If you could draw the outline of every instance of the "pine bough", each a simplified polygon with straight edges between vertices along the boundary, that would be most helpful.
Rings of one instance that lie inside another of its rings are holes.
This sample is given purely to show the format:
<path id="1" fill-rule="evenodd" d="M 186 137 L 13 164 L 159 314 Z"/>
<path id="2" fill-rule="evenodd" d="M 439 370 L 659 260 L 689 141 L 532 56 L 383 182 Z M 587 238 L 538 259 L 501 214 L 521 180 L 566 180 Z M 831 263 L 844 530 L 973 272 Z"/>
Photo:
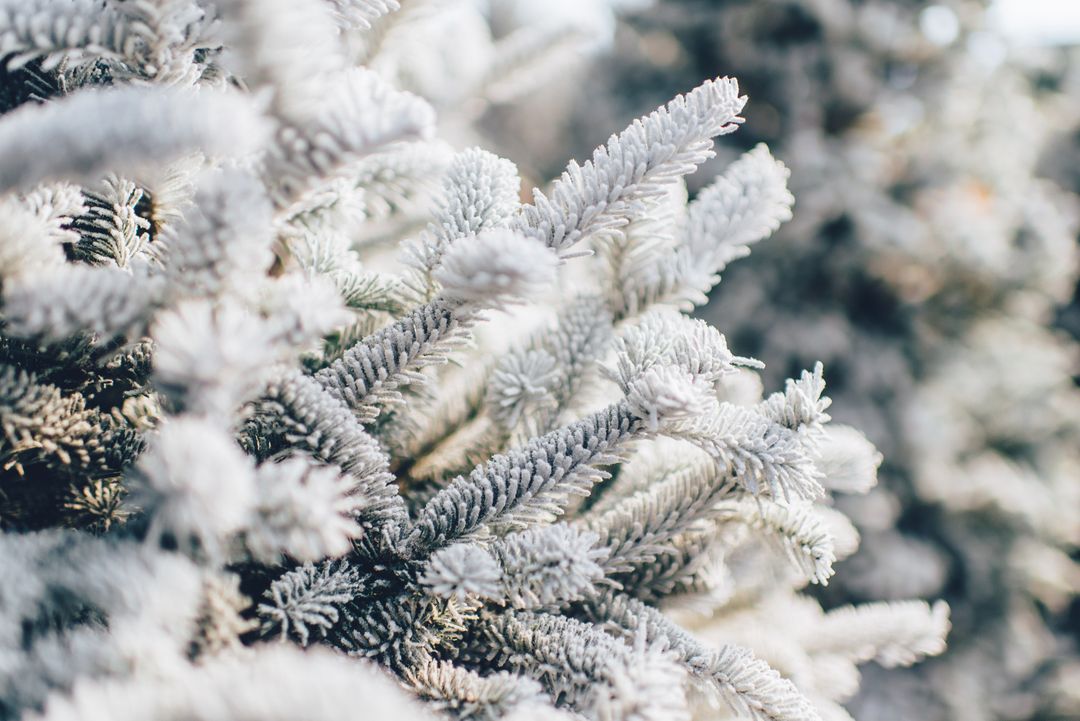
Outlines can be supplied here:
<path id="1" fill-rule="evenodd" d="M 367 718 L 377 710 L 392 717 L 686 719 L 702 691 L 740 717 L 778 721 L 841 717 L 845 684 L 797 684 L 737 645 L 705 643 L 678 626 L 660 608 L 691 605 L 722 617 L 748 609 L 813 603 L 794 594 L 808 581 L 824 583 L 857 541 L 849 523 L 827 506 L 830 492 L 868 489 L 880 457 L 856 430 L 830 429 L 820 365 L 762 401 L 753 395 L 753 360 L 733 355 L 719 331 L 682 314 L 702 301 L 724 267 L 791 217 L 786 169 L 759 146 L 687 204 L 681 179 L 710 157 L 713 138 L 737 129 L 744 102 L 733 79 L 713 79 L 632 124 L 523 205 L 513 164 L 476 148 L 429 164 L 442 186 L 401 184 L 395 174 L 422 167 L 435 125 L 429 104 L 349 61 L 348 46 L 398 5 L 360 0 L 156 0 L 94 3 L 6 0 L 0 6 L 6 110 L 0 121 L 0 291 L 0 718 Z M 866 659 L 908 664 L 942 649 L 946 610 L 915 604 L 819 614 L 784 651 L 847 677 Z M 363 223 L 421 207 L 426 196 L 431 221 L 399 236 L 401 250 L 366 243 Z M 557 311 L 524 334 L 531 300 Z M 385 671 L 426 705 L 394 689 Z M 339 652 L 279 648 L 278 642 Z"/>

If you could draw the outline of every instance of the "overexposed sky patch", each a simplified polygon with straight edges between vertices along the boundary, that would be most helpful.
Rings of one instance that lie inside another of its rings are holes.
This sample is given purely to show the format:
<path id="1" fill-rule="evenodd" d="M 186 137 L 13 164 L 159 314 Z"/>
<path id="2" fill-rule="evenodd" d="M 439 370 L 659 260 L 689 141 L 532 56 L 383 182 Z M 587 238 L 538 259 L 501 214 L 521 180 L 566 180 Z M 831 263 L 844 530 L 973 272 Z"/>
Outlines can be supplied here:
<path id="1" fill-rule="evenodd" d="M 995 0 L 992 10 L 992 17 L 996 27 L 1005 34 L 1020 44 L 1035 45 L 1080 44 L 1080 0 Z"/>

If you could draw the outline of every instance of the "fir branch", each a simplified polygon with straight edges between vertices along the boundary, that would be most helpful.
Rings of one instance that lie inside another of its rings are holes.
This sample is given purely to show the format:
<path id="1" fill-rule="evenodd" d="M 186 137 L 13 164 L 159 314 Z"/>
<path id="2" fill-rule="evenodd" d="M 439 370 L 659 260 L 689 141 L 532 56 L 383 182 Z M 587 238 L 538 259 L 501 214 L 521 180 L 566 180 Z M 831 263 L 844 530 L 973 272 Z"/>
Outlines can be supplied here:
<path id="1" fill-rule="evenodd" d="M 166 270 L 172 294 L 184 296 L 215 296 L 235 287 L 252 268 L 269 269 L 272 259 L 270 248 L 273 239 L 271 207 L 261 184 L 249 174 L 238 169 L 205 174 L 200 177 L 192 208 L 184 213 L 183 222 L 169 229 L 165 242 L 168 247 Z"/>
<path id="2" fill-rule="evenodd" d="M 611 317 L 597 296 L 583 295 L 571 299 L 560 313 L 554 325 L 537 336 L 529 343 L 504 356 L 492 371 L 485 401 L 487 412 L 498 424 L 506 438 L 516 439 L 515 431 L 522 430 L 532 436 L 552 430 L 556 419 L 571 403 L 587 379 L 590 368 L 598 362 L 612 338 Z"/>
<path id="3" fill-rule="evenodd" d="M 418 370 L 424 366 L 445 362 L 445 353 L 453 343 L 463 342 L 462 332 L 482 309 L 509 304 L 536 292 L 553 280 L 555 259 L 551 253 L 537 244 L 505 230 L 492 230 L 458 240 L 445 258 L 436 276 L 443 288 L 440 296 L 384 329 L 362 340 L 329 366 L 316 373 L 315 377 L 331 393 L 346 402 L 365 423 L 378 417 L 380 404 L 401 401 L 397 386 L 424 381 Z"/>
<path id="4" fill-rule="evenodd" d="M 605 474 L 598 467 L 616 462 L 623 446 L 633 438 L 644 434 L 645 422 L 634 414 L 626 402 L 610 407 L 571 425 L 530 441 L 525 447 L 492 458 L 489 462 L 476 468 L 468 477 L 458 477 L 436 495 L 419 513 L 412 529 L 404 541 L 411 554 L 421 554 L 476 532 L 484 526 L 496 522 L 506 526 L 519 527 L 544 519 L 555 519 L 571 496 L 584 493 Z"/>
<path id="5" fill-rule="evenodd" d="M 91 62 L 97 58 L 123 59 L 132 48 L 148 43 L 150 28 L 135 22 L 124 11 L 123 4 L 119 8 L 111 3 L 103 6 L 96 0 L 78 0 L 62 3 L 51 0 L 8 0 L 0 6 L 0 56 L 15 55 L 8 63 L 9 67 L 16 68 L 34 59 L 42 58 L 42 68 L 47 71 L 54 68 L 63 60 L 70 62 Z"/>
<path id="6" fill-rule="evenodd" d="M 825 586 L 833 573 L 832 565 L 836 558 L 833 538 L 828 528 L 818 517 L 812 504 L 802 503 L 783 505 L 767 499 L 750 499 L 728 500 L 721 503 L 716 510 L 723 522 L 741 523 L 764 532 L 766 538 L 781 549 L 797 570 L 809 580 Z"/>
<path id="7" fill-rule="evenodd" d="M 133 503 L 147 511 L 151 519 L 147 534 L 150 540 L 163 546 L 177 548 L 193 557 L 221 560 L 234 536 L 248 526 L 257 502 L 254 467 L 250 460 L 220 427 L 196 417 L 187 416 L 174 419 L 165 424 L 141 457 L 131 475 L 134 492 Z"/>
<path id="8" fill-rule="evenodd" d="M 74 241 L 78 237 L 71 233 L 65 232 L 50 218 L 34 210 L 25 203 L 11 196 L 0 198 L 0 209 L 6 221 L 0 225 L 0 281 L 5 282 L 12 278 L 31 277 L 41 271 L 49 272 L 65 263 L 65 257 L 61 243 Z"/>
<path id="9" fill-rule="evenodd" d="M 71 512 L 73 518 L 72 527 L 86 526 L 95 531 L 107 532 L 115 525 L 121 525 L 127 521 L 133 511 L 122 501 L 127 492 L 118 478 L 98 479 L 80 488 L 71 485 L 69 491 L 69 498 L 64 504 L 64 509 Z"/>
<path id="10" fill-rule="evenodd" d="M 16 337 L 38 337 L 53 342 L 61 341 L 81 333 L 93 334 L 96 343 L 103 346 L 118 338 L 134 339 L 144 333 L 151 315 L 164 297 L 165 284 L 161 278 L 148 275 L 143 271 L 132 274 L 118 268 L 66 265 L 51 273 L 23 277 L 4 287 L 4 307 L 8 333 Z"/>
<path id="11" fill-rule="evenodd" d="M 359 159 L 400 141 L 427 139 L 434 132 L 434 112 L 427 103 L 415 95 L 393 89 L 374 72 L 363 68 L 352 68 L 338 73 L 333 95 L 319 100 L 306 110 L 307 115 L 297 120 L 286 120 L 278 127 L 265 164 L 265 175 L 271 188 L 271 194 L 278 206 L 288 206 L 319 182 L 349 174 Z"/>
<path id="12" fill-rule="evenodd" d="M 240 637 L 258 627 L 258 622 L 240 615 L 250 607 L 252 601 L 240 591 L 241 578 L 233 573 L 222 572 L 207 574 L 203 581 L 203 591 L 190 652 L 192 656 L 203 659 L 225 652 L 237 650 L 241 646 Z"/>
<path id="13" fill-rule="evenodd" d="M 356 28 L 370 29 L 373 23 L 382 17 L 399 9 L 400 5 L 398 0 L 327 0 L 333 7 L 333 16 L 343 30 Z"/>
<path id="14" fill-rule="evenodd" d="M 725 172 L 699 193 L 689 206 L 686 229 L 682 244 L 696 261 L 713 273 L 719 273 L 733 260 L 748 254 L 750 246 L 766 238 L 783 223 L 791 219 L 794 198 L 786 187 L 790 173 L 784 164 L 774 159 L 765 144 L 760 144 L 730 165 Z"/>
<path id="15" fill-rule="evenodd" d="M 502 436 L 509 437 L 521 422 L 537 422 L 553 415 L 558 407 L 553 391 L 558 387 L 561 375 L 556 358 L 543 349 L 525 350 L 521 349 L 502 357 L 491 373 L 485 404 L 487 413 L 495 423 Z"/>
<path id="16" fill-rule="evenodd" d="M 567 217 L 579 218 L 595 225 L 589 232 L 615 229 L 622 223 L 621 216 L 672 177 L 683 174 L 707 157 L 712 135 L 735 128 L 736 115 L 742 104 L 733 81 L 708 82 L 689 96 L 679 98 L 629 129 L 622 140 L 628 145 L 626 163 L 637 155 L 653 153 L 633 167 L 633 179 L 619 177 L 620 142 L 614 138 L 609 148 L 597 150 L 594 160 L 579 170 L 575 164 L 553 191 L 554 205 L 538 194 L 536 207 L 526 206 L 514 227 L 560 252 L 587 235 L 580 228 L 569 232 Z M 373 340 L 381 345 L 390 341 L 395 348 L 410 349 L 391 361 L 367 341 L 348 352 L 336 369 L 326 368 L 320 375 L 339 389 L 349 389 L 349 404 L 372 419 L 366 397 L 377 385 L 377 375 L 391 378 L 391 390 L 402 367 L 436 343 L 449 328 L 417 324 L 416 314 L 426 315 L 436 309 L 429 303 Z M 444 259 L 439 278 L 449 299 L 461 302 L 478 301 L 483 294 L 499 293 L 507 286 L 537 283 L 533 275 L 521 275 L 529 266 L 511 262 L 494 247 L 483 250 L 464 245 L 458 269 L 452 259 Z M 572 209 L 586 203 L 593 205 L 587 217 L 581 215 L 585 208 Z M 444 322 L 449 325 L 453 317 L 447 308 Z M 554 208 L 562 206 L 568 215 L 559 216 Z M 490 235 L 491 240 L 514 237 Z M 611 175 L 601 182 L 599 172 Z M 600 207 L 595 196 L 605 196 Z M 611 206 L 605 214 L 597 208 Z M 617 189 L 617 197 L 606 198 Z"/>
<path id="17" fill-rule="evenodd" d="M 552 23 L 549 27 L 528 26 L 519 28 L 497 42 L 494 49 L 494 56 L 478 90 L 478 94 L 497 104 L 508 104 L 540 88 L 561 72 L 570 71 L 580 59 L 582 51 L 590 39 L 588 30 L 573 24 Z"/>
<path id="18" fill-rule="evenodd" d="M 414 273 L 408 284 L 421 302 L 429 301 L 439 290 L 433 276 L 454 241 L 493 228 L 505 226 L 512 218 L 518 207 L 519 180 L 516 167 L 509 161 L 477 148 L 472 148 L 456 155 L 451 162 L 443 179 L 443 198 L 433 220 L 418 240 L 406 243 L 404 250 L 404 262 Z"/>
<path id="19" fill-rule="evenodd" d="M 455 598 L 461 603 L 472 597 L 484 599 L 500 599 L 504 595 L 501 587 L 502 570 L 494 557 L 485 549 L 477 545 L 468 543 L 455 543 L 441 549 L 429 559 L 419 580 L 422 585 L 431 589 L 432 593 L 443 598 Z"/>
<path id="20" fill-rule="evenodd" d="M 565 409 L 582 386 L 591 367 L 603 358 L 613 337 L 611 326 L 612 318 L 603 306 L 602 300 L 597 295 L 577 295 L 571 299 L 560 312 L 555 327 L 536 341 L 536 345 L 550 353 L 555 359 L 561 375 L 561 382 L 555 389 L 554 394 L 560 410 Z"/>
<path id="21" fill-rule="evenodd" d="M 195 299 L 184 301 L 158 315 L 150 331 L 156 345 L 153 380 L 156 388 L 167 396 L 176 409 L 215 416 L 228 413 L 255 395 L 267 373 L 266 364 L 280 358 L 282 350 L 276 342 L 274 328 L 232 298 L 220 303 Z"/>
<path id="22" fill-rule="evenodd" d="M 677 97 L 665 106 L 642 118 L 594 152 L 592 159 L 580 166 L 573 161 L 552 188 L 549 196 L 534 190 L 534 205 L 525 205 L 514 227 L 540 240 L 561 255 L 580 240 L 594 234 L 618 232 L 643 202 L 661 195 L 672 180 L 688 173 L 711 156 L 711 140 L 714 136 L 734 131 L 742 119 L 737 115 L 745 103 L 734 80 L 725 78 L 706 82 L 686 95 Z"/>
<path id="23" fill-rule="evenodd" d="M 639 378 L 655 367 L 668 366 L 678 368 L 716 389 L 726 377 L 735 373 L 739 367 L 759 367 L 760 363 L 752 359 L 735 356 L 729 351 L 725 337 L 719 331 L 700 320 L 691 320 L 680 314 L 660 311 L 654 311 L 645 315 L 634 325 L 622 329 L 616 341 L 616 360 L 614 368 L 605 368 L 605 374 L 627 392 Z"/>
<path id="24" fill-rule="evenodd" d="M 241 654 L 224 653 L 170 669 L 169 674 L 127 678 L 115 675 L 77 686 L 70 694 L 55 694 L 49 699 L 47 712 L 27 715 L 39 721 L 80 721 L 103 717 L 119 721 L 141 721 L 146 719 L 201 718 L 207 721 L 235 721 L 239 718 L 257 718 L 263 721 L 295 721 L 298 717 L 314 721 L 357 721 L 371 717 L 410 721 L 430 721 L 431 713 L 376 666 L 324 650 L 306 650 L 275 644 L 262 644 Z M 311 688 L 319 688 L 318 694 L 312 698 Z"/>
<path id="25" fill-rule="evenodd" d="M 508 611 L 484 616 L 481 633 L 489 654 L 515 671 L 533 676 L 543 684 L 550 694 L 591 718 L 633 721 L 671 721 L 688 718 L 685 699 L 680 691 L 683 681 L 681 672 L 667 655 L 654 648 L 631 646 L 609 635 L 592 625 L 563 616 L 525 611 Z"/>
<path id="26" fill-rule="evenodd" d="M 877 484 L 877 471 L 883 460 L 882 456 L 862 432 L 850 426 L 833 423 L 827 427 L 819 445 L 819 457 L 818 464 L 823 476 L 823 482 L 830 491 L 846 493 L 866 493 Z"/>
<path id="27" fill-rule="evenodd" d="M 235 72 L 252 89 L 267 91 L 271 94 L 271 108 L 276 116 L 287 119 L 310 117 L 313 109 L 326 99 L 320 92 L 330 85 L 329 79 L 345 69 L 344 50 L 327 2 L 323 0 L 221 0 L 219 13 L 228 20 L 223 31 L 225 44 L 231 49 Z"/>
<path id="28" fill-rule="evenodd" d="M 414 141 L 397 143 L 361 159 L 354 169 L 355 187 L 362 192 L 362 204 L 369 221 L 379 221 L 395 218 L 402 219 L 416 217 L 425 212 L 439 191 L 440 183 L 455 155 L 447 144 L 436 139 L 424 141 Z"/>
<path id="29" fill-rule="evenodd" d="M 755 149 L 743 155 L 690 203 L 681 230 L 672 250 L 657 245 L 634 248 L 640 257 L 629 267 L 618 266 L 614 270 L 617 284 L 614 290 L 617 300 L 614 310 L 617 317 L 633 316 L 656 304 L 670 305 L 687 311 L 706 302 L 708 293 L 720 279 L 719 273 L 732 261 L 749 254 L 751 245 L 767 237 L 791 217 L 791 207 L 794 201 L 786 186 L 789 173 L 784 165 L 773 159 L 764 145 L 758 145 Z M 673 219 L 665 219 L 668 224 L 674 224 Z"/>
<path id="30" fill-rule="evenodd" d="M 75 227 L 81 236 L 73 248 L 75 259 L 96 264 L 110 263 L 121 268 L 128 267 L 132 260 L 150 240 L 150 221 L 138 214 L 136 208 L 143 199 L 144 191 L 130 180 L 112 176 L 105 179 L 100 190 L 87 194 L 88 207 L 86 215 L 76 222 Z"/>
<path id="31" fill-rule="evenodd" d="M 616 580 L 638 567 L 655 562 L 658 556 L 671 550 L 670 544 L 675 538 L 704 521 L 718 517 L 717 504 L 734 490 L 733 480 L 721 478 L 711 463 L 699 463 L 675 470 L 651 483 L 647 487 L 620 501 L 600 513 L 586 515 L 582 521 L 584 526 L 599 536 L 601 546 L 610 549 L 610 554 L 604 563 L 605 572 Z"/>
<path id="32" fill-rule="evenodd" d="M 731 362 L 725 358 L 708 360 L 704 355 L 719 348 L 714 340 L 702 344 L 696 336 L 686 336 L 678 345 L 679 350 L 658 359 L 642 373 L 627 371 L 626 399 L 566 427 L 529 441 L 522 447 L 497 456 L 473 470 L 468 477 L 457 477 L 421 510 L 405 544 L 410 553 L 421 553 L 475 532 L 491 522 L 520 528 L 522 524 L 557 518 L 572 495 L 584 495 L 606 473 L 598 467 L 615 462 L 629 441 L 658 433 L 694 438 L 700 445 L 714 444 L 730 457 L 728 474 L 747 457 L 760 465 L 772 457 L 753 436 L 737 436 L 734 425 L 726 437 L 696 436 L 688 428 L 696 412 L 710 405 L 710 379 L 726 372 Z M 807 452 L 793 439 L 786 440 L 797 460 L 810 469 L 780 467 L 771 473 L 793 483 L 814 472 Z M 623 352 L 620 367 L 636 366 Z"/>
<path id="33" fill-rule="evenodd" d="M 402 284 L 396 277 L 378 272 L 364 270 L 357 253 L 351 249 L 349 241 L 342 233 L 322 230 L 299 229 L 288 232 L 283 239 L 292 259 L 307 276 L 324 276 L 332 282 L 347 307 L 360 310 L 379 310 L 393 313 L 401 311 Z"/>
<path id="34" fill-rule="evenodd" d="M 291 635 L 295 636 L 302 646 L 308 646 L 313 629 L 324 639 L 332 627 L 340 621 L 345 607 L 362 589 L 359 572 L 344 561 L 326 561 L 317 567 L 310 563 L 288 572 L 273 582 L 265 595 L 268 603 L 260 603 L 257 610 L 262 620 L 263 635 L 280 634 L 283 640 Z"/>
<path id="35" fill-rule="evenodd" d="M 730 646 L 708 649 L 656 610 L 640 601 L 618 594 L 609 594 L 597 603 L 586 607 L 588 615 L 597 622 L 609 624 L 627 636 L 644 633 L 649 642 L 665 642 L 696 678 L 708 684 L 739 714 L 756 721 L 813 721 L 819 718 L 811 703 L 788 681 L 746 649 Z"/>
<path id="36" fill-rule="evenodd" d="M 120 541 L 116 538 L 100 539 L 81 532 L 52 530 L 38 533 L 0 533 L 0 574 L 5 580 L 0 591 L 5 611 L 0 618 L 0 646 L 9 662 L 0 668 L 0 694 L 7 709 L 40 709 L 48 697 L 61 698 L 80 686 L 93 686 L 98 679 L 113 675 L 136 658 L 149 665 L 173 666 L 183 661 L 202 597 L 202 573 L 194 564 L 176 553 L 162 553 L 144 544 Z"/>
<path id="37" fill-rule="evenodd" d="M 277 463 L 264 463 L 257 470 L 255 481 L 259 499 L 255 508 L 256 518 L 249 525 L 244 537 L 245 545 L 255 559 L 262 563 L 273 564 L 279 561 L 282 553 L 302 563 L 343 556 L 352 549 L 352 542 L 363 535 L 363 530 L 355 520 L 365 509 L 366 499 L 356 493 L 354 481 L 332 466 L 317 466 L 301 457 L 292 457 Z"/>
<path id="38" fill-rule="evenodd" d="M 365 431 L 352 413 L 339 401 L 327 393 L 311 377 L 292 371 L 270 384 L 263 398 L 257 405 L 257 412 L 250 428 L 258 436 L 269 437 L 280 436 L 287 445 L 307 451 L 324 462 L 338 466 L 351 480 L 355 487 L 355 496 L 364 504 L 358 520 L 367 537 L 374 538 L 389 532 L 407 518 L 404 502 L 398 494 L 388 467 L 388 459 L 375 440 Z"/>
<path id="39" fill-rule="evenodd" d="M 560 523 L 509 534 L 491 544 L 490 548 L 466 542 L 456 543 L 439 550 L 428 561 L 421 583 L 442 598 L 455 598 L 461 603 L 474 597 L 521 609 L 553 608 L 594 595 L 604 573 L 600 565 L 609 553 L 606 549 L 596 547 L 597 535 Z"/>
<path id="40" fill-rule="evenodd" d="M 435 653 L 450 654 L 460 647 L 463 636 L 476 617 L 474 607 L 460 604 L 454 599 L 444 600 L 406 590 L 405 592 L 354 605 L 350 609 L 349 623 L 341 628 L 334 639 L 335 644 L 354 656 L 375 659 L 402 674 Z"/>
<path id="41" fill-rule="evenodd" d="M 38 382 L 35 375 L 10 365 L 0 364 L 0 467 L 22 472 L 24 465 L 47 461 L 56 471 L 68 466 L 71 470 L 84 470 L 94 474 L 116 474 L 142 451 L 141 437 L 133 430 L 92 408 L 87 408 L 85 397 L 79 393 L 64 394 L 57 386 Z"/>
<path id="42" fill-rule="evenodd" d="M 500 307 L 537 296 L 555 281 L 556 261 L 555 255 L 538 243 L 505 229 L 491 229 L 474 236 L 461 237 L 447 250 L 433 276 L 441 288 L 439 296 L 468 310 Z"/>
<path id="43" fill-rule="evenodd" d="M 41 106 L 24 106 L 0 118 L 0 151 L 6 159 L 0 174 L 0 192 L 27 189 L 43 181 L 59 179 L 90 183 L 109 171 L 122 175 L 137 176 L 143 171 L 195 151 L 224 156 L 241 155 L 259 148 L 266 135 L 265 123 L 249 100 L 237 94 L 205 90 L 198 92 L 133 86 L 102 89 L 87 89 Z"/>
<path id="44" fill-rule="evenodd" d="M 551 526 L 536 527 L 507 535 L 493 544 L 492 550 L 503 570 L 503 595 L 511 607 L 519 609 L 553 608 L 594 595 L 604 573 L 602 566 L 608 555 L 607 549 L 599 546 L 597 535 L 560 522 Z"/>
<path id="45" fill-rule="evenodd" d="M 471 148 L 455 156 L 443 178 L 444 198 L 429 229 L 438 244 L 445 246 L 462 237 L 477 234 L 484 230 L 506 225 L 517 211 L 520 181 L 516 168 L 512 162 L 478 148 Z M 424 269 L 433 270 L 438 264 L 441 253 L 423 258 L 421 265 Z"/>
<path id="46" fill-rule="evenodd" d="M 716 404 L 712 410 L 669 430 L 670 435 L 690 441 L 708 453 L 718 465 L 724 475 L 735 477 L 744 488 L 755 496 L 767 489 L 772 496 L 787 499 L 791 496 L 812 501 L 824 492 L 819 480 L 821 475 L 815 464 L 816 449 L 822 426 L 829 418 L 825 411 L 831 401 L 821 395 L 824 387 L 821 367 L 819 363 L 813 373 L 804 372 L 799 381 L 789 380 L 785 393 L 775 393 L 755 408 L 746 408 L 727 403 Z"/>
<path id="47" fill-rule="evenodd" d="M 826 613 L 813 638 L 808 641 L 808 651 L 819 654 L 839 654 L 856 663 L 874 661 L 886 667 L 909 666 L 927 656 L 939 655 L 945 648 L 945 638 L 950 628 L 948 603 L 937 601 L 932 606 L 923 601 L 872 602 L 858 606 L 844 606 Z"/>
<path id="48" fill-rule="evenodd" d="M 448 662 L 426 659 L 406 671 L 405 679 L 419 697 L 427 701 L 438 711 L 446 712 L 466 721 L 496 721 L 522 708 L 546 705 L 546 698 L 540 685 L 531 679 L 523 676 L 502 672 L 482 676 L 475 672 Z"/>
<path id="49" fill-rule="evenodd" d="M 403 383 L 421 381 L 416 374 L 416 368 L 445 360 L 432 350 L 439 348 L 439 343 L 459 327 L 459 321 L 453 310 L 454 305 L 441 299 L 437 299 L 418 308 L 407 316 L 361 341 L 345 352 L 343 356 L 315 374 L 314 378 L 334 397 L 343 402 L 356 413 L 362 422 L 370 422 L 378 416 L 378 404 L 396 400 L 395 388 Z"/>
<path id="50" fill-rule="evenodd" d="M 48 234 L 53 241 L 68 244 L 79 242 L 79 233 L 71 227 L 74 221 L 88 211 L 85 197 L 78 187 L 69 183 L 60 182 L 40 185 L 24 195 L 21 200 L 49 229 Z"/>
<path id="51" fill-rule="evenodd" d="M 611 317 L 596 296 L 581 296 L 571 300 L 560 313 L 555 325 L 503 356 L 488 373 L 478 374 L 476 381 L 486 381 L 486 388 L 469 384 L 465 398 L 454 398 L 443 385 L 440 410 L 431 413 L 435 418 L 416 419 L 430 429 L 433 419 L 444 429 L 440 437 L 412 454 L 420 459 L 409 469 L 414 478 L 448 478 L 466 472 L 494 454 L 555 429 L 560 415 L 567 410 L 612 338 Z"/>
<path id="52" fill-rule="evenodd" d="M 659 603 L 663 600 L 681 593 L 711 592 L 716 582 L 725 580 L 726 569 L 723 563 L 723 546 L 718 542 L 714 528 L 693 528 L 672 538 L 664 549 L 657 552 L 652 562 L 638 565 L 613 577 L 627 594 L 651 603 Z"/>

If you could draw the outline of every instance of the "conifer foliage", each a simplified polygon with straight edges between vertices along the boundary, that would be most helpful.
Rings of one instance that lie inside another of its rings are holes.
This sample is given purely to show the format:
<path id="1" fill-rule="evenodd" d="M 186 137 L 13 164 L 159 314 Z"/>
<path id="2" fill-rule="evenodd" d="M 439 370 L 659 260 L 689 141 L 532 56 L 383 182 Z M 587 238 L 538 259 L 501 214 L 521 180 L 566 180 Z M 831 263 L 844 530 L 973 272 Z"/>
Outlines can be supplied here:
<path id="1" fill-rule="evenodd" d="M 762 145 L 750 151 L 688 203 L 683 178 L 712 156 L 713 139 L 738 129 L 745 100 L 733 78 L 710 79 L 635 122 L 523 204 L 514 164 L 474 147 L 446 157 L 431 103 L 390 83 L 389 34 L 407 32 L 410 12 L 392 0 L 2 0 L 0 8 L 4 111 L 0 124 L 0 718 L 583 718 L 610 721 L 685 719 L 710 699 L 735 716 L 776 721 L 841 718 L 857 662 L 906 664 L 942 650 L 948 609 L 916 601 L 826 613 L 796 592 L 808 582 L 824 583 L 858 538 L 831 504 L 832 493 L 870 488 L 880 456 L 857 430 L 831 426 L 820 364 L 761 399 L 753 359 L 736 356 L 719 330 L 688 317 L 726 268 L 792 216 L 787 169 Z M 801 626 L 788 639 L 790 657 L 822 670 L 795 683 L 798 663 L 780 673 L 733 641 L 696 638 L 664 612 L 679 605 Z"/>
<path id="2" fill-rule="evenodd" d="M 729 145 L 749 149 L 763 140 L 791 167 L 796 216 L 748 259 L 732 268 L 701 315 L 724 330 L 732 346 L 765 362 L 767 385 L 819 359 L 824 362 L 837 419 L 860 428 L 883 451 L 882 482 L 867 496 L 839 500 L 862 534 L 862 544 L 822 595 L 828 604 L 931 596 L 946 599 L 953 609 L 949 648 L 942 657 L 902 672 L 869 671 L 851 708 L 856 716 L 888 721 L 917 717 L 926 721 L 1025 721 L 1080 718 L 1080 453 L 1080 397 L 1075 323 L 1058 321 L 1076 308 L 1078 203 L 1076 183 L 1052 183 L 1054 167 L 1069 163 L 1057 135 L 1075 141 L 1077 51 L 1014 45 L 988 0 L 829 0 L 668 0 L 622 18 L 613 54 L 589 73 L 588 103 L 572 104 L 573 128 L 599 133 L 614 119 L 659 99 L 691 79 L 720 70 L 738 75 L 756 110 Z M 1054 4 L 1041 19 L 1051 18 L 1065 6 Z"/>

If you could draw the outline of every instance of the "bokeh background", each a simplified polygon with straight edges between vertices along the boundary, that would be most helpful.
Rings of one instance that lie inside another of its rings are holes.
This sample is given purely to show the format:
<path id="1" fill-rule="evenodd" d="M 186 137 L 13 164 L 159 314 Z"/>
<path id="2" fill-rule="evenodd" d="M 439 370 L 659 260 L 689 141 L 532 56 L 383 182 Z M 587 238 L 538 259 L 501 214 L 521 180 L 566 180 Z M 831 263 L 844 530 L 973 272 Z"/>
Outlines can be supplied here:
<path id="1" fill-rule="evenodd" d="M 861 721 L 1080 719 L 1080 396 L 1078 392 L 1077 197 L 1080 181 L 1080 3 L 1072 0 L 963 0 L 928 3 L 909 0 L 669 0 L 613 3 L 580 1 L 547 3 L 485 2 L 490 31 L 497 36 L 536 22 L 581 28 L 576 61 L 561 60 L 548 79 L 511 103 L 470 107 L 460 123 L 541 183 L 561 171 L 568 148 L 581 160 L 610 132 L 710 76 L 733 75 L 750 98 L 744 128 L 720 142 L 717 159 L 697 177 L 708 178 L 743 151 L 763 141 L 791 168 L 796 218 L 727 272 L 702 314 L 726 333 L 734 351 L 764 360 L 767 389 L 819 359 L 824 361 L 835 418 L 863 429 L 885 455 L 879 489 L 844 508 L 858 523 L 863 545 L 819 594 L 828 606 L 875 599 L 945 598 L 954 610 L 949 652 L 909 671 L 865 671 L 861 692 L 848 706 Z"/>

